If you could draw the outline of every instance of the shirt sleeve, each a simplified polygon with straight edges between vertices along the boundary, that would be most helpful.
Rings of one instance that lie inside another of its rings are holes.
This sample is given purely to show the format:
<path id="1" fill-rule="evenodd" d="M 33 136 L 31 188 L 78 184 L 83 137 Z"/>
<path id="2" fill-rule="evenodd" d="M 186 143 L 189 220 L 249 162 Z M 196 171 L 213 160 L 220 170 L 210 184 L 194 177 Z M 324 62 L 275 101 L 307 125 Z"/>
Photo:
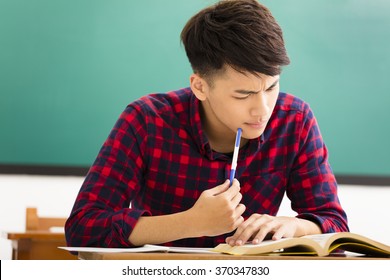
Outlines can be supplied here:
<path id="1" fill-rule="evenodd" d="M 328 152 L 323 140 L 316 120 L 312 112 L 307 104 L 305 104 L 302 116 L 302 124 L 300 134 L 298 150 L 289 178 L 289 186 L 287 189 L 287 195 L 292 203 L 292 209 L 298 213 L 297 217 L 313 221 L 320 226 L 323 233 L 349 231 L 346 214 L 341 205 L 338 197 L 337 188 L 337 183 L 328 161 Z"/>
<path id="2" fill-rule="evenodd" d="M 121 115 L 102 147 L 94 163 L 90 169 L 81 187 L 70 215 L 65 225 L 65 233 L 68 246 L 113 247 L 127 247 L 132 246 L 128 239 L 139 218 L 144 215 L 151 215 L 147 210 L 129 208 L 131 201 L 141 190 L 142 180 L 141 176 L 144 165 L 142 151 L 145 151 L 146 129 L 145 118 L 136 108 L 128 107 Z"/>

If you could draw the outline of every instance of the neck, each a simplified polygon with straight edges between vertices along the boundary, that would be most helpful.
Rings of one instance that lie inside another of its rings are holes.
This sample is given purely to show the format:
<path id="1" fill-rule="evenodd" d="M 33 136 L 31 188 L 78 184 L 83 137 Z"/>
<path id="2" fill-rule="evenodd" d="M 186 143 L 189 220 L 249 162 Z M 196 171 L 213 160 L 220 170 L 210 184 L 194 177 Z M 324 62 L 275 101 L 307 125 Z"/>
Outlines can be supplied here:
<path id="1" fill-rule="evenodd" d="M 221 153 L 230 153 L 234 151 L 234 148 L 236 133 L 231 130 L 217 119 L 208 117 L 208 116 L 203 104 L 201 102 L 200 111 L 200 116 L 202 121 L 202 125 L 211 147 L 215 151 Z M 245 145 L 248 140 L 246 139 L 242 139 L 240 145 L 241 146 Z M 213 112 L 209 112 L 210 114 Z"/>

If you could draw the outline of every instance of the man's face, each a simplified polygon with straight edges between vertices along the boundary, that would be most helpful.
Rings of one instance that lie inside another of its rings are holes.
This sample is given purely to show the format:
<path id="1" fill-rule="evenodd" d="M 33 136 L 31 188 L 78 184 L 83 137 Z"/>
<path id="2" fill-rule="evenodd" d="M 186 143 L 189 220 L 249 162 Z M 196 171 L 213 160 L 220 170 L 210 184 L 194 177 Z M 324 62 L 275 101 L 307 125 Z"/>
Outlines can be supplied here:
<path id="1" fill-rule="evenodd" d="M 204 99 L 202 101 L 205 117 L 205 128 L 207 133 L 211 135 L 214 131 L 220 135 L 230 138 L 235 135 L 238 127 L 242 128 L 243 132 L 242 137 L 248 139 L 253 139 L 259 137 L 264 131 L 274 109 L 279 93 L 279 75 L 275 76 L 267 76 L 262 74 L 256 75 L 248 73 L 241 73 L 230 67 L 226 67 L 226 71 L 213 79 L 213 85 L 207 87 L 204 91 Z"/>

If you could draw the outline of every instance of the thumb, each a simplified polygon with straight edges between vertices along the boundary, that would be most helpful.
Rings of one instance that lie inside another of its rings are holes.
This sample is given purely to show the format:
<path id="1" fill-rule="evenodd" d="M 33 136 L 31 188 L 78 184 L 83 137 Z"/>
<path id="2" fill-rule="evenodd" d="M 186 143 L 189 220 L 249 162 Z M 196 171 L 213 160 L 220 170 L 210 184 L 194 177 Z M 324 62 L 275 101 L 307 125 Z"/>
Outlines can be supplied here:
<path id="1" fill-rule="evenodd" d="M 215 196 L 216 196 L 224 192 L 229 189 L 230 184 L 230 180 L 227 179 L 224 183 L 213 188 L 208 190 L 209 194 Z"/>

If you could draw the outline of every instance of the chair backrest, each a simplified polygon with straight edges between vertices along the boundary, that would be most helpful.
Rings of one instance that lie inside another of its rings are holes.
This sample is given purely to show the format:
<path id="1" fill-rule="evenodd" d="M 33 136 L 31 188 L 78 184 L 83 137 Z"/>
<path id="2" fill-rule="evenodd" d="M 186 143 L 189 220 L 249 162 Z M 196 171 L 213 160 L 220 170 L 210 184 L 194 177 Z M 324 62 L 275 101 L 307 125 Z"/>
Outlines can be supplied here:
<path id="1" fill-rule="evenodd" d="M 37 209 L 38 208 L 26 208 L 26 231 L 32 231 L 36 230 L 45 231 L 50 231 L 52 227 L 62 228 L 64 227 L 66 220 L 66 218 L 62 217 L 42 217 L 38 216 Z"/>

